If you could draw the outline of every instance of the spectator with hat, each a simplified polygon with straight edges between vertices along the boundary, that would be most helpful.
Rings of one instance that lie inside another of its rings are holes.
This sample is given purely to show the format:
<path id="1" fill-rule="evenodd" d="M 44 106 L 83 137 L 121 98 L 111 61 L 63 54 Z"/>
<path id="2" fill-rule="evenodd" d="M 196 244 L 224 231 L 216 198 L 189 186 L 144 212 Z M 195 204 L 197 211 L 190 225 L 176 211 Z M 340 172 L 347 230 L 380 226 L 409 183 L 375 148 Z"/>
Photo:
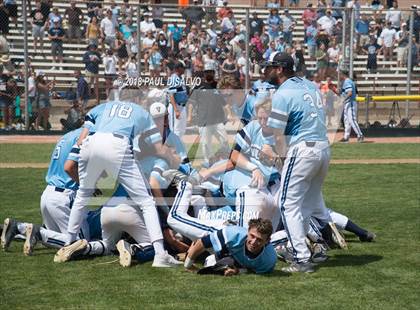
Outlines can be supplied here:
<path id="1" fill-rule="evenodd" d="M 252 18 L 251 18 L 249 23 L 250 27 L 250 31 L 249 34 L 250 38 L 254 37 L 255 33 L 261 34 L 263 30 L 264 24 L 265 23 L 261 20 L 263 19 L 258 18 L 257 12 L 255 10 L 252 14 Z"/>
<path id="2" fill-rule="evenodd" d="M 385 29 L 383 29 L 380 35 L 380 37 L 382 41 L 382 48 L 385 62 L 386 60 L 391 61 L 392 59 L 396 36 L 396 30 L 392 28 L 392 24 L 391 21 L 388 21 Z"/>
<path id="3" fill-rule="evenodd" d="M 60 27 L 60 23 L 59 25 L 60 20 L 59 18 L 55 18 L 54 20 L 53 18 L 53 26 L 50 30 L 49 29 L 48 36 L 51 42 L 51 49 L 53 60 L 53 66 L 50 70 L 54 70 L 56 69 L 55 64 L 59 63 L 59 70 L 62 70 L 63 56 L 63 42 L 65 34 L 64 30 Z"/>
<path id="4" fill-rule="evenodd" d="M 35 82 L 37 94 L 37 101 L 38 115 L 36 119 L 35 125 L 35 129 L 39 131 L 39 126 L 42 121 L 42 126 L 44 130 L 50 130 L 49 119 L 49 113 L 51 105 L 50 100 L 50 93 L 55 85 L 55 80 L 48 82 L 45 78 L 44 71 L 40 71 L 35 79 Z"/>

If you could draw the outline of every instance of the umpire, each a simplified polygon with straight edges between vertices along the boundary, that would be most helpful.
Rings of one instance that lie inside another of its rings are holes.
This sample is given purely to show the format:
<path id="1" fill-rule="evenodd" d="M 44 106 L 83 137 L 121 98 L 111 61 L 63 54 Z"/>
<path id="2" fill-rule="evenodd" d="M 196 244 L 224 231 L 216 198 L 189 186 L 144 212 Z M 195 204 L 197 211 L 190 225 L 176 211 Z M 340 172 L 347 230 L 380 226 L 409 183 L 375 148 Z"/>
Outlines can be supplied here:
<path id="1" fill-rule="evenodd" d="M 204 162 L 204 166 L 209 163 L 209 159 L 214 152 L 212 152 L 212 140 L 213 136 L 216 138 L 220 145 L 227 145 L 227 136 L 224 124 L 227 120 L 225 111 L 226 107 L 226 103 L 223 97 L 217 89 L 217 83 L 214 78 L 215 73 L 213 67 L 208 64 L 206 64 L 204 68 L 204 79 L 199 86 L 195 88 L 190 98 L 191 105 L 190 106 L 188 121 L 199 127 L 200 138 Z"/>

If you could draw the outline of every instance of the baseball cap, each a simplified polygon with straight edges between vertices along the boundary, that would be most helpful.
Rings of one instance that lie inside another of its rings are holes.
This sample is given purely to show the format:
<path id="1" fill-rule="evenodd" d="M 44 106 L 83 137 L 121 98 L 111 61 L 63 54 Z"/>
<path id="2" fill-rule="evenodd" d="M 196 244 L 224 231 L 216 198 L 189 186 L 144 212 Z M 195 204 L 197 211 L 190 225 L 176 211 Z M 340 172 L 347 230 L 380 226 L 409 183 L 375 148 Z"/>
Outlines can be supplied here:
<path id="1" fill-rule="evenodd" d="M 275 52 L 270 55 L 270 56 L 268 61 L 263 64 L 263 66 L 267 67 L 269 66 L 286 68 L 294 71 L 294 61 L 292 57 L 286 53 Z"/>
<path id="2" fill-rule="evenodd" d="M 155 118 L 159 117 L 164 116 L 166 112 L 166 108 L 164 104 L 160 102 L 155 102 L 150 106 L 149 111 L 152 117 Z"/>

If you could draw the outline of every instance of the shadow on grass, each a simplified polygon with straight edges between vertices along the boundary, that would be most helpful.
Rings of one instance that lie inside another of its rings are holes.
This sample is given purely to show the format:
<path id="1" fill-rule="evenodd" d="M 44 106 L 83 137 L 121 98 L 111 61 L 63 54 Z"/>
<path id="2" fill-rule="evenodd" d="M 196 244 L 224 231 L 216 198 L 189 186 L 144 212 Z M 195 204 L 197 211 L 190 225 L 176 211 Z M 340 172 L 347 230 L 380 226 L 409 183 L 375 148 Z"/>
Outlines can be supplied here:
<path id="1" fill-rule="evenodd" d="M 326 262 L 322 264 L 321 265 L 322 268 L 327 267 L 331 267 L 352 266 L 360 266 L 369 264 L 383 259 L 383 256 L 377 255 L 370 255 L 366 254 L 362 255 L 352 255 L 348 254 L 350 255 L 336 255 L 332 257 Z"/>

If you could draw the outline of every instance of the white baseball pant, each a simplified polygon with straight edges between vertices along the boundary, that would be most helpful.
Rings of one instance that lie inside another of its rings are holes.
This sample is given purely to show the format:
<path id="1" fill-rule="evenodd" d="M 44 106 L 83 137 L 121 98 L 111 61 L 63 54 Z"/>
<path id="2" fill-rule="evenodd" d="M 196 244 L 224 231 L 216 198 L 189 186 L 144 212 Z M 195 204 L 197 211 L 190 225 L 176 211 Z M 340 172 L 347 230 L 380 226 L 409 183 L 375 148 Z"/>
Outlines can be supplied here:
<path id="1" fill-rule="evenodd" d="M 135 204 L 139 207 L 143 214 L 146 227 L 152 243 L 159 240 L 163 240 L 163 237 L 157 211 L 155 206 L 155 202 L 148 189 L 148 185 L 139 168 L 135 161 L 128 138 L 108 133 L 100 133 L 100 132 L 86 138 L 81 146 L 79 165 L 79 188 L 70 216 L 68 230 L 69 242 L 73 241 L 75 236 L 79 230 L 82 219 L 86 217 L 87 211 L 87 206 L 96 186 L 97 181 L 105 171 L 113 180 L 117 180 L 125 189 Z"/>
<path id="2" fill-rule="evenodd" d="M 353 102 L 346 102 L 344 106 L 344 128 L 345 126 L 344 133 L 344 139 L 349 139 L 351 132 L 352 127 L 353 129 L 357 135 L 357 137 L 359 137 L 363 136 L 357 121 L 357 103 Z"/>
<path id="3" fill-rule="evenodd" d="M 68 230 L 67 229 L 71 209 L 76 193 L 75 191 L 68 189 L 64 189 L 64 191 L 57 191 L 55 186 L 47 185 L 41 197 L 40 205 L 43 223 L 48 230 L 64 233 Z"/>
<path id="4" fill-rule="evenodd" d="M 171 131 L 181 138 L 184 136 L 186 130 L 187 120 L 187 110 L 185 106 L 183 106 L 177 105 L 177 108 L 180 113 L 180 116 L 177 120 L 172 104 L 169 104 L 168 109 L 168 113 L 169 127 Z"/>
<path id="5" fill-rule="evenodd" d="M 328 211 L 325 206 L 321 190 L 323 182 L 327 174 L 330 157 L 330 151 L 328 142 L 301 142 L 289 148 L 285 162 L 282 171 L 279 202 L 283 223 L 293 250 L 294 257 L 297 262 L 308 262 L 312 254 L 306 244 L 305 239 L 309 230 L 310 217 L 313 216 L 325 222 L 330 222 L 331 218 Z"/>
<path id="6" fill-rule="evenodd" d="M 218 124 L 208 125 L 199 128 L 200 138 L 201 147 L 204 160 L 208 163 L 209 162 L 209 158 L 213 155 L 214 151 L 212 149 L 212 139 L 214 135 L 220 145 L 225 146 L 227 145 L 227 135 L 225 127 L 223 123 Z"/>

